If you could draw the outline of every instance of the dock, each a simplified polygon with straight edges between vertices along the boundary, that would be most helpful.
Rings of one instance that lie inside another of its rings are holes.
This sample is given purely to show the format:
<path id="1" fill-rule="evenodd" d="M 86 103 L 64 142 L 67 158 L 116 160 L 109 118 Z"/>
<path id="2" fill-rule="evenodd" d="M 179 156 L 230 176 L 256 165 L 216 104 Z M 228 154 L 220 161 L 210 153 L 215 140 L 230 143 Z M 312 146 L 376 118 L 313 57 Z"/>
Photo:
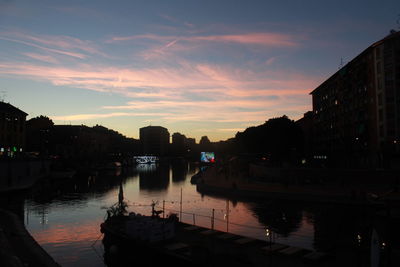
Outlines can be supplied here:
<path id="1" fill-rule="evenodd" d="M 224 266 L 268 266 L 268 263 L 274 262 L 273 266 L 309 266 L 316 262 L 320 266 L 337 266 L 337 262 L 333 261 L 327 253 L 275 243 L 271 243 L 265 240 L 261 240 L 225 232 L 203 228 L 182 223 L 177 224 L 176 238 L 181 246 L 177 246 L 179 253 L 192 256 L 195 263 L 201 266 L 216 266 L 221 264 Z"/>
<path id="2" fill-rule="evenodd" d="M 175 264 L 173 266 L 273 266 L 309 266 L 317 263 L 318 266 L 338 266 L 338 262 L 332 259 L 327 253 L 275 243 L 271 243 L 266 240 L 261 240 L 216 230 L 209 229 L 180 222 L 176 222 L 175 229 L 175 236 L 171 239 L 161 241 L 151 245 L 147 249 L 137 245 L 130 246 L 128 242 L 117 245 L 119 250 L 125 250 L 120 254 L 125 256 L 123 264 L 146 261 L 149 266 L 154 266 L 161 263 Z M 121 258 L 118 258 L 120 262 L 116 265 L 121 264 Z M 114 245 L 107 245 L 110 248 Z M 106 259 L 110 260 L 106 255 Z"/>

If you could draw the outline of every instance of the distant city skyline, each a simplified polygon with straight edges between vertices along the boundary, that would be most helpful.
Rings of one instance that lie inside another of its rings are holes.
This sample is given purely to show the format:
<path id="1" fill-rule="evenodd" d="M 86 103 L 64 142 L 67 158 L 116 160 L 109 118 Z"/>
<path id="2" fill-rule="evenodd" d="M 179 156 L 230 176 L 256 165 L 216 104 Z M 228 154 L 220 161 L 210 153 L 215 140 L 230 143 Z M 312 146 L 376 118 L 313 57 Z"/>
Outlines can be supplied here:
<path id="1" fill-rule="evenodd" d="M 298 119 L 306 112 L 312 109 L 310 92 L 337 71 L 342 62 L 346 64 L 370 45 L 388 35 L 391 29 L 399 30 L 400 6 L 397 1 L 313 1 L 246 1 L 12 1 L 0 1 L 0 97 L 29 114 L 28 119 L 41 115 L 49 116 L 56 124 L 82 124 L 90 126 L 98 124 L 139 140 L 139 128 L 150 125 L 161 125 L 172 133 L 179 132 L 198 141 L 205 135 L 212 141 L 226 140 L 250 126 L 262 124 L 270 118 L 286 115 L 291 119 Z"/>

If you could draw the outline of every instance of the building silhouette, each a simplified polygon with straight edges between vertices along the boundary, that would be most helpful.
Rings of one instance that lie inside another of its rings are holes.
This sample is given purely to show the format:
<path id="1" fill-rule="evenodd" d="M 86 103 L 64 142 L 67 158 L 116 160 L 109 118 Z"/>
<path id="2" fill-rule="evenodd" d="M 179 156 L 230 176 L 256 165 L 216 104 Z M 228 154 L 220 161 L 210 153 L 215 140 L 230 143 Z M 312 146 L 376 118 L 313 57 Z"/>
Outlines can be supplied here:
<path id="1" fill-rule="evenodd" d="M 0 156 L 12 156 L 17 153 L 25 150 L 25 142 L 26 132 L 25 127 L 26 117 L 28 114 L 21 110 L 8 103 L 0 101 Z"/>
<path id="2" fill-rule="evenodd" d="M 296 121 L 296 124 L 300 127 L 303 134 L 303 155 L 302 161 L 304 164 L 307 162 L 303 161 L 303 160 L 312 158 L 314 153 L 313 148 L 314 133 L 313 120 L 314 116 L 312 111 L 305 112 L 303 117 Z"/>
<path id="3" fill-rule="evenodd" d="M 336 165 L 365 167 L 366 166 L 381 166 L 393 162 L 399 153 L 400 145 L 400 32 L 392 31 L 389 35 L 368 47 L 360 54 L 341 68 L 324 82 L 311 92 L 313 105 L 313 144 L 314 156 L 327 159 Z"/>
<path id="4" fill-rule="evenodd" d="M 129 154 L 135 154 L 139 152 L 139 141 L 132 138 L 128 138 L 117 132 L 102 126 L 98 125 L 91 127 L 83 125 L 56 125 L 47 117 L 41 116 L 27 120 L 27 148 L 26 150 L 45 157 L 50 156 L 55 156 L 62 159 L 81 160 L 94 160 L 103 159 L 109 157 L 119 156 Z"/>
<path id="5" fill-rule="evenodd" d="M 176 156 L 183 156 L 187 151 L 187 140 L 186 136 L 180 133 L 177 132 L 173 134 L 172 135 L 171 153 Z"/>
<path id="6" fill-rule="evenodd" d="M 41 116 L 32 118 L 26 122 L 26 131 L 27 135 L 26 142 L 26 151 L 31 152 L 37 153 L 43 156 L 48 156 L 50 152 L 51 139 L 52 131 L 54 125 L 53 121 L 49 118 L 45 116 Z"/>
<path id="7" fill-rule="evenodd" d="M 163 156 L 167 155 L 168 151 L 170 135 L 167 129 L 163 127 L 159 126 L 148 126 L 146 127 L 140 128 L 139 132 L 140 140 L 142 146 L 142 150 L 144 154 L 150 155 Z"/>

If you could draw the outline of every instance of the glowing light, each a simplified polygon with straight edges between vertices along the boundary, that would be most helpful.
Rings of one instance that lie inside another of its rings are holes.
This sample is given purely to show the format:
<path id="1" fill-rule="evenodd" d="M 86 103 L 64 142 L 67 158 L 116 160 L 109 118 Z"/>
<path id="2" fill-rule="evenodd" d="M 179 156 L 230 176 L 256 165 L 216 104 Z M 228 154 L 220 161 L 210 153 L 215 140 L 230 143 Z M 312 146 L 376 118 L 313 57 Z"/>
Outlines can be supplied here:
<path id="1" fill-rule="evenodd" d="M 158 161 L 158 157 L 154 156 L 135 156 L 134 158 L 136 162 L 136 163 L 140 164 L 155 163 Z"/>
<path id="2" fill-rule="evenodd" d="M 214 152 L 201 152 L 201 162 L 206 163 L 214 163 L 215 161 L 215 156 Z"/>
<path id="3" fill-rule="evenodd" d="M 360 234 L 357 235 L 357 240 L 359 246 L 361 244 L 362 238 Z"/>
<path id="4" fill-rule="evenodd" d="M 270 231 L 267 227 L 266 230 L 265 229 L 266 232 L 265 234 L 267 238 L 268 237 L 270 236 Z"/>

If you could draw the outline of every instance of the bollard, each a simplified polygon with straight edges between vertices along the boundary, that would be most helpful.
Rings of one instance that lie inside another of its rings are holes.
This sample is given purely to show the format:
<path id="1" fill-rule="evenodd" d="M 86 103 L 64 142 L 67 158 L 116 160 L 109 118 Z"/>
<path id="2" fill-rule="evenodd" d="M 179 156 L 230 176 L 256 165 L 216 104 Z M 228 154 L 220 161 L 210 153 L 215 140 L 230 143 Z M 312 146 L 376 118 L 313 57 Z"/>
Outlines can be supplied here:
<path id="1" fill-rule="evenodd" d="M 163 200 L 163 219 L 165 219 L 165 200 Z"/>
<path id="2" fill-rule="evenodd" d="M 211 229 L 214 230 L 214 217 L 215 209 L 212 209 L 211 225 Z"/>
<path id="3" fill-rule="evenodd" d="M 180 214 L 179 219 L 181 223 L 182 221 L 182 189 L 181 187 L 180 196 Z"/>
<path id="4" fill-rule="evenodd" d="M 229 232 L 229 200 L 227 200 L 226 203 L 226 232 Z"/>

